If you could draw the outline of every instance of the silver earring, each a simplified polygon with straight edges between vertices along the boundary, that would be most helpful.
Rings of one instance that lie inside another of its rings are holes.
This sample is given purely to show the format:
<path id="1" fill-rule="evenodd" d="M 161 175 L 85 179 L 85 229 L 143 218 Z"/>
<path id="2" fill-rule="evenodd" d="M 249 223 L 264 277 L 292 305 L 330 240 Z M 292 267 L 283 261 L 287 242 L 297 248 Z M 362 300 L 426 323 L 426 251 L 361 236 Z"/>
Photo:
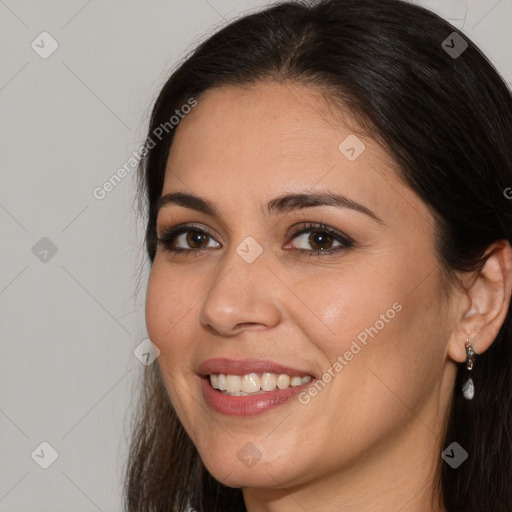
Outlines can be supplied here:
<path id="1" fill-rule="evenodd" d="M 470 372 L 473 368 L 475 359 L 475 352 L 474 352 L 471 344 L 467 338 L 465 347 L 466 351 L 466 370 Z M 471 400 L 474 396 L 474 384 L 472 379 L 468 378 L 464 384 L 462 389 L 463 395 L 467 400 Z"/>

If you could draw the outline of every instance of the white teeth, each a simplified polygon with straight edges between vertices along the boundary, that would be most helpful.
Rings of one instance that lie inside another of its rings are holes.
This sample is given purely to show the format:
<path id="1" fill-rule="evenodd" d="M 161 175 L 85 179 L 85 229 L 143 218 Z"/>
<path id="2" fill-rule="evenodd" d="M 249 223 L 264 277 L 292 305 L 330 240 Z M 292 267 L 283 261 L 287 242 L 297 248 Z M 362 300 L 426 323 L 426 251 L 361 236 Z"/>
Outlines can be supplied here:
<path id="1" fill-rule="evenodd" d="M 261 389 L 264 391 L 271 391 L 275 390 L 277 381 L 277 377 L 276 374 L 269 373 L 265 373 L 262 375 L 261 382 Z"/>
<path id="2" fill-rule="evenodd" d="M 296 376 L 295 376 L 291 378 L 290 382 L 290 386 L 294 387 L 302 384 L 302 380 L 300 377 Z"/>
<path id="3" fill-rule="evenodd" d="M 290 384 L 290 380 L 291 380 L 289 376 L 285 374 L 280 374 L 277 380 L 277 387 L 280 389 L 286 389 L 288 388 Z"/>
<path id="4" fill-rule="evenodd" d="M 217 389 L 222 390 L 226 390 L 226 375 L 222 374 L 218 374 L 217 385 Z"/>
<path id="5" fill-rule="evenodd" d="M 260 390 L 260 379 L 258 375 L 254 373 L 250 374 L 244 375 L 242 379 L 241 386 L 241 391 L 248 393 L 255 392 Z"/>
<path id="6" fill-rule="evenodd" d="M 242 379 L 240 376 L 236 375 L 227 375 L 226 378 L 226 391 L 229 392 L 240 392 L 241 390 L 241 385 Z"/>
<path id="7" fill-rule="evenodd" d="M 285 374 L 277 374 L 265 372 L 260 376 L 256 373 L 252 373 L 241 376 L 237 375 L 215 374 L 210 374 L 210 380 L 212 387 L 232 396 L 244 396 L 250 394 L 260 394 L 267 391 L 273 391 L 277 388 L 282 390 L 291 387 L 295 387 L 306 383 L 311 380 L 311 376 L 300 377 L 296 376 L 291 377 Z"/>

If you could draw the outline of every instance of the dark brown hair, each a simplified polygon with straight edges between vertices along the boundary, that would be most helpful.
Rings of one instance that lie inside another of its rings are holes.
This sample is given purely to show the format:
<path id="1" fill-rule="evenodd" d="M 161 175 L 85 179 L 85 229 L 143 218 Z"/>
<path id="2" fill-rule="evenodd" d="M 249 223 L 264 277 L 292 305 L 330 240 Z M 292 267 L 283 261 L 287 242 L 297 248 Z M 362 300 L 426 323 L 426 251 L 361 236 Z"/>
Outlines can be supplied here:
<path id="1" fill-rule="evenodd" d="M 299 0 L 284 2 L 240 18 L 205 40 L 175 69 L 158 96 L 151 115 L 146 154 L 140 165 L 140 196 L 147 216 L 146 247 L 151 264 L 156 252 L 156 214 L 154 206 L 162 192 L 167 158 L 175 130 L 169 128 L 155 145 L 155 130 L 167 123 L 176 110 L 209 89 L 223 85 L 244 86 L 270 80 L 314 85 L 335 103 L 343 104 L 376 140 L 382 143 L 396 163 L 401 177 L 429 207 L 436 218 L 438 259 L 446 275 L 480 269 L 485 262 L 485 251 L 492 242 L 512 239 L 512 204 L 503 191 L 512 184 L 512 100 L 510 90 L 489 61 L 466 35 L 461 35 L 469 46 L 458 56 L 451 54 L 443 43 L 456 29 L 429 10 L 398 0 Z M 470 455 L 458 469 L 453 469 L 439 457 L 436 486 L 448 512 L 512 511 L 512 321 L 510 309 L 492 346 L 478 358 L 472 375 L 477 393 L 472 401 L 465 400 L 460 393 L 464 368 L 460 365 L 446 423 L 443 447 L 456 440 Z M 126 472 L 125 511 L 183 512 L 190 506 L 201 512 L 245 511 L 241 490 L 224 486 L 209 474 L 172 408 L 157 363 L 146 368 L 139 408 L 135 415 Z"/>

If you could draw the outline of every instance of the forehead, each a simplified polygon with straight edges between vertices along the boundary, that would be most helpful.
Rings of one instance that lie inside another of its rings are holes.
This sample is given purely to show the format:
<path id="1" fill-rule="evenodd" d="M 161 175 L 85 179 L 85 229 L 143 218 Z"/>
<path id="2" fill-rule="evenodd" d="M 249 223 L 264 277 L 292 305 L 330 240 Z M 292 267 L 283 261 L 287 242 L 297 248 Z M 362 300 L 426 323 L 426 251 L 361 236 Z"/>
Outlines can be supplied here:
<path id="1" fill-rule="evenodd" d="M 243 159 L 253 167 L 272 160 L 272 165 L 286 167 L 287 160 L 296 161 L 304 157 L 308 159 L 337 157 L 340 138 L 353 131 L 329 113 L 328 106 L 319 93 L 300 85 L 268 83 L 247 88 L 235 87 L 224 87 L 208 90 L 199 98 L 197 106 L 181 122 L 177 130 L 169 158 L 170 163 L 176 163 L 185 151 L 188 164 L 199 161 L 206 162 L 222 162 L 226 168 L 233 162 L 238 162 Z M 341 112 L 336 116 L 340 119 L 345 117 Z"/>
<path id="2" fill-rule="evenodd" d="M 376 213 L 394 209 L 398 218 L 404 214 L 403 210 L 419 199 L 397 179 L 393 161 L 385 149 L 363 132 L 348 113 L 332 108 L 322 94 L 305 86 L 270 83 L 247 88 L 224 87 L 208 90 L 198 98 L 198 104 L 179 124 L 169 154 L 163 194 L 177 190 L 192 192 L 210 198 L 235 212 L 240 203 L 256 205 L 256 201 L 288 192 L 298 192 L 330 190 L 347 195 L 364 204 L 370 204 Z M 348 159 L 345 153 L 347 140 L 361 154 L 354 160 Z"/>

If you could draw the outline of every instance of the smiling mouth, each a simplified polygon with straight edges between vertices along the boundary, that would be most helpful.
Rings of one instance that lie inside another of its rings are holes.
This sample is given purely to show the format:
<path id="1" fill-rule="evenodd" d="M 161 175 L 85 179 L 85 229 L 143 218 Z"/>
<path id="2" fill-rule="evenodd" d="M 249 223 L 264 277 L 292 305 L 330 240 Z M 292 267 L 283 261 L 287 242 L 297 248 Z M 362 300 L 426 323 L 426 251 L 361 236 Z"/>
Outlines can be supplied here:
<path id="1" fill-rule="evenodd" d="M 236 375 L 217 373 L 213 373 L 205 377 L 213 388 L 228 396 L 248 396 L 265 394 L 277 390 L 284 390 L 295 387 L 304 385 L 312 380 L 312 376 L 308 375 L 302 376 L 292 376 L 285 374 L 281 374 L 266 372 L 262 373 L 251 373 L 243 375 Z"/>

